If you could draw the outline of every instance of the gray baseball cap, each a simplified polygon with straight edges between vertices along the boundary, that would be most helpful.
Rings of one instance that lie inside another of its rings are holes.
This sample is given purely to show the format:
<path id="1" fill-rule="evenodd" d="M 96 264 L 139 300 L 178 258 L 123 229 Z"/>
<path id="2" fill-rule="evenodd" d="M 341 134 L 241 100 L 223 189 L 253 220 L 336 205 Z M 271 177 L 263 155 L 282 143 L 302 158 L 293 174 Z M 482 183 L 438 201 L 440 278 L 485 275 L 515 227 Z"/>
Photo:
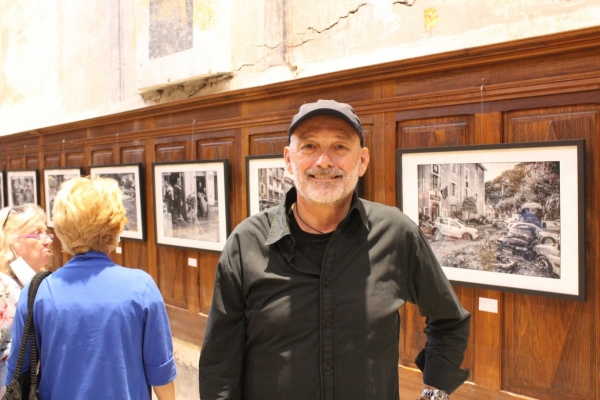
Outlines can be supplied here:
<path id="1" fill-rule="evenodd" d="M 331 115 L 342 119 L 351 125 L 355 131 L 359 134 L 361 147 L 364 147 L 364 138 L 362 125 L 354 110 L 349 104 L 341 103 L 331 100 L 321 100 L 321 99 L 313 103 L 306 103 L 301 106 L 298 113 L 293 117 L 288 132 L 290 136 L 300 123 L 314 116 L 321 115 Z"/>

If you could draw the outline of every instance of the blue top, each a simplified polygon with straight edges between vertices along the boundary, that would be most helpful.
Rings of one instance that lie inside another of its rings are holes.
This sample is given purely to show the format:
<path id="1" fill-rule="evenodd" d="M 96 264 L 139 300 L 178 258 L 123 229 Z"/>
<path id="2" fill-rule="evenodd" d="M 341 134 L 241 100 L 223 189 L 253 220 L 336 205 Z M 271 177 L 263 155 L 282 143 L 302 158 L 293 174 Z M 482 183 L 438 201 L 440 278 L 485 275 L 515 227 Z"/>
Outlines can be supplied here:
<path id="1" fill-rule="evenodd" d="M 526 212 L 522 214 L 521 215 L 519 219 L 520 221 L 533 224 L 540 228 L 542 227 L 539 219 L 536 214 Z"/>
<path id="2" fill-rule="evenodd" d="M 149 385 L 160 386 L 171 382 L 177 375 L 173 354 L 171 331 L 162 296 L 151 277 L 146 272 L 117 265 L 105 254 L 93 251 L 77 255 L 42 282 L 37 293 L 34 309 L 34 317 L 41 362 L 42 376 L 40 385 L 40 399 L 151 399 Z M 13 327 L 13 349 L 8 360 L 7 384 L 12 379 L 21 342 L 27 310 L 28 286 L 23 289 L 18 305 Z M 29 368 L 29 355 L 27 352 L 23 368 Z"/>

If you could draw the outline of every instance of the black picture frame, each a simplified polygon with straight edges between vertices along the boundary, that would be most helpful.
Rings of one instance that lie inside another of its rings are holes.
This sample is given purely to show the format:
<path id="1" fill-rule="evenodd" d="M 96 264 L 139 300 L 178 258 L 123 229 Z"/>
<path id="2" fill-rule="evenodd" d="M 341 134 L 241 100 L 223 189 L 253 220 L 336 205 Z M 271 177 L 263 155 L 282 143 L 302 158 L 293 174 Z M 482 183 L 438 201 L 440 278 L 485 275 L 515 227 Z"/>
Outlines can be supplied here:
<path id="1" fill-rule="evenodd" d="M 283 154 L 276 155 L 255 155 L 246 157 L 246 167 L 247 215 L 250 216 L 255 214 L 268 208 L 275 207 L 279 204 L 284 195 L 293 185 L 293 180 L 286 168 Z"/>
<path id="2" fill-rule="evenodd" d="M 15 170 L 6 172 L 6 198 L 7 196 L 6 202 L 7 206 L 18 206 L 26 203 L 30 203 L 39 205 L 39 175 L 38 170 Z"/>
<path id="3" fill-rule="evenodd" d="M 397 177 L 397 206 L 420 227 L 448 278 L 453 284 L 581 301 L 585 301 L 584 140 L 555 141 L 414 149 L 398 149 L 396 153 Z"/>
<path id="4" fill-rule="evenodd" d="M 144 177 L 144 171 L 141 163 L 133 163 L 129 164 L 90 166 L 90 178 L 102 177 L 103 178 L 111 178 L 117 181 L 122 192 L 123 204 L 126 210 L 126 216 L 128 221 L 120 235 L 121 239 L 125 239 L 141 241 L 146 241 L 146 213 Z"/>
<path id="5" fill-rule="evenodd" d="M 181 162 L 174 162 L 152 163 L 153 176 L 152 181 L 154 204 L 154 214 L 156 237 L 156 244 L 180 248 L 215 251 L 222 251 L 229 233 L 229 210 L 230 206 L 229 195 L 230 174 L 228 160 L 224 159 Z"/>
<path id="6" fill-rule="evenodd" d="M 54 227 L 52 220 L 52 208 L 54 199 L 62 183 L 63 182 L 73 178 L 82 176 L 84 170 L 80 167 L 59 167 L 57 168 L 47 168 L 43 170 L 44 182 L 44 208 L 46 212 L 47 220 L 46 225 L 50 228 Z"/>

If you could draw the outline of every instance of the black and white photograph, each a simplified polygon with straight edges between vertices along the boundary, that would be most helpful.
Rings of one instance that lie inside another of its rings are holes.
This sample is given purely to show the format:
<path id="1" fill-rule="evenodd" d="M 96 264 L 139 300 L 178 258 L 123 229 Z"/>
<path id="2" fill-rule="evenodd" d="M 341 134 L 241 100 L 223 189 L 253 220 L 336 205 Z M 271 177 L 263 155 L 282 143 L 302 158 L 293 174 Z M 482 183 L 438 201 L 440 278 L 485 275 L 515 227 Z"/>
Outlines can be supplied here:
<path id="1" fill-rule="evenodd" d="M 97 177 L 110 178 L 117 181 L 122 192 L 122 196 L 123 204 L 126 210 L 126 216 L 128 220 L 120 236 L 123 239 L 139 240 L 144 241 L 146 238 L 145 221 L 145 204 L 143 196 L 144 191 L 142 185 L 144 181 L 142 174 L 142 168 L 141 164 L 124 164 L 120 165 L 90 166 L 90 176 L 93 178 Z"/>
<path id="2" fill-rule="evenodd" d="M 583 296 L 584 269 L 581 243 L 583 238 L 583 166 L 583 143 L 579 141 L 534 143 L 525 146 L 513 145 L 475 146 L 420 150 L 398 150 L 399 207 L 417 223 L 449 279 L 454 282 L 524 292 L 579 299 Z"/>
<path id="3" fill-rule="evenodd" d="M 293 179 L 285 167 L 285 162 L 282 155 L 271 155 L 267 156 L 246 156 L 247 186 L 247 198 L 248 216 L 252 215 L 278 205 L 286 192 L 293 186 Z"/>
<path id="4" fill-rule="evenodd" d="M 5 180 L 4 178 L 5 174 L 4 171 L 0 171 L 0 208 L 4 207 L 6 203 L 5 202 L 5 188 L 4 184 Z"/>
<path id="5" fill-rule="evenodd" d="M 39 204 L 38 170 L 21 170 L 19 171 L 7 171 L 6 177 L 7 197 L 7 202 L 8 206 L 16 206 L 28 203 Z"/>
<path id="6" fill-rule="evenodd" d="M 47 226 L 53 228 L 52 215 L 52 209 L 55 197 L 62 183 L 68 180 L 82 175 L 82 168 L 74 168 L 66 167 L 62 168 L 44 169 L 44 191 L 45 207 L 47 218 Z"/>
<path id="7" fill-rule="evenodd" d="M 153 188 L 155 204 L 156 238 L 157 244 L 167 245 L 185 248 L 221 251 L 227 238 L 229 226 L 228 201 L 229 170 L 227 160 L 212 160 L 177 163 L 153 163 Z"/>

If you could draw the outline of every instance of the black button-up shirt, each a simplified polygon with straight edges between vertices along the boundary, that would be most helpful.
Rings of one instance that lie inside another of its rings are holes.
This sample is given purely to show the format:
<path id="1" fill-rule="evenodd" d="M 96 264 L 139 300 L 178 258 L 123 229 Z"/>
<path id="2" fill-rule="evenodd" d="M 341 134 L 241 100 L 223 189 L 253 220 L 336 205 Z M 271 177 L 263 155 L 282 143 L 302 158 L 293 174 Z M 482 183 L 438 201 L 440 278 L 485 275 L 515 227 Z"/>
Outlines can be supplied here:
<path id="1" fill-rule="evenodd" d="M 398 209 L 354 198 L 349 213 L 332 235 L 321 266 L 316 266 L 295 249 L 295 238 L 290 234 L 287 212 L 297 197 L 293 187 L 279 206 L 246 219 L 230 235 L 218 265 L 213 298 L 200 357 L 200 399 L 294 400 L 390 400 L 399 398 L 398 366 L 399 318 L 398 309 L 407 301 L 415 303 L 426 318 L 428 343 L 417 359 L 417 364 L 424 372 L 424 382 L 450 393 L 466 380 L 469 372 L 460 369 L 468 339 L 470 315 L 460 304 L 435 257 L 417 226 Z"/>

